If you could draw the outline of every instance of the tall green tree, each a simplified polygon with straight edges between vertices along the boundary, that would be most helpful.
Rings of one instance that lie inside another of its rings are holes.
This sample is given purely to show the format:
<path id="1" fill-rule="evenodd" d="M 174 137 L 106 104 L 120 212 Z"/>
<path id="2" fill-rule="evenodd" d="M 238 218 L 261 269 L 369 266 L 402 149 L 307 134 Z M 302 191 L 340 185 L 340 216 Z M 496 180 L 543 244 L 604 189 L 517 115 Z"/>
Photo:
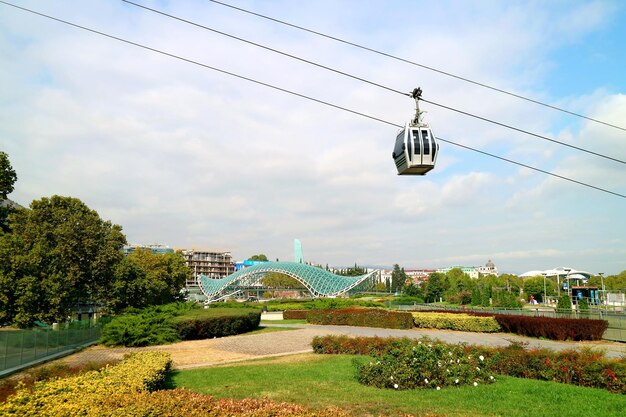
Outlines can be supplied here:
<path id="1" fill-rule="evenodd" d="M 404 270 L 404 268 L 400 268 L 399 264 L 395 264 L 392 272 L 391 279 L 391 291 L 393 292 L 400 291 L 404 286 L 408 278 Z"/>
<path id="2" fill-rule="evenodd" d="M 249 260 L 256 261 L 268 261 L 268 259 L 266 255 L 264 254 L 258 254 L 250 257 Z"/>
<path id="3" fill-rule="evenodd" d="M 2 323 L 13 323 L 20 326 L 28 326 L 37 320 L 51 322 L 64 320 L 77 304 L 87 302 L 105 302 L 114 274 L 115 267 L 122 257 L 121 249 L 126 242 L 121 227 L 102 220 L 96 211 L 92 210 L 77 198 L 54 196 L 31 202 L 30 210 L 18 210 L 9 216 L 10 233 L 0 236 L 0 309 L 5 312 Z"/>
<path id="4" fill-rule="evenodd" d="M 428 280 L 426 288 L 426 300 L 429 302 L 438 302 L 443 295 L 446 289 L 445 282 L 446 279 L 445 274 L 435 272 L 431 274 Z"/>
<path id="5" fill-rule="evenodd" d="M 8 215 L 15 210 L 7 201 L 8 196 L 14 189 L 14 184 L 17 180 L 17 176 L 9 161 L 8 155 L 4 152 L 0 151 L 0 231 L 5 232 L 9 232 L 10 229 L 8 225 Z"/>
<path id="6" fill-rule="evenodd" d="M 14 190 L 14 184 L 17 180 L 17 176 L 9 160 L 8 155 L 4 152 L 0 151 L 0 200 L 6 200 L 8 195 Z"/>
<path id="7" fill-rule="evenodd" d="M 159 305 L 184 300 L 184 295 L 181 291 L 185 286 L 186 281 L 193 276 L 192 270 L 187 266 L 183 255 L 179 252 L 174 253 L 156 254 L 146 249 L 140 249 L 131 253 L 120 261 L 115 270 L 115 279 L 112 284 L 110 293 L 107 299 L 107 306 L 113 311 L 117 312 L 129 307 L 144 308 L 153 305 Z"/>
<path id="8" fill-rule="evenodd" d="M 542 276 L 538 276 L 525 279 L 523 285 L 524 292 L 528 298 L 532 295 L 537 301 L 543 302 L 544 288 L 544 280 L 545 282 L 545 289 L 548 297 L 556 294 L 556 283 L 549 279 L 547 279 Z"/>

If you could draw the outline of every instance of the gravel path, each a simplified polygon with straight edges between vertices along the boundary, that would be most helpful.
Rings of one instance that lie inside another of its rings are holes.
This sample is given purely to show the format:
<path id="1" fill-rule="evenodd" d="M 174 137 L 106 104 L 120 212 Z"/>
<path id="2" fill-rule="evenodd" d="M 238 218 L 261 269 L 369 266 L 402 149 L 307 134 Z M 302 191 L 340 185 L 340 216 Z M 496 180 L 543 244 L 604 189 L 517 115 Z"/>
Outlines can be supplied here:
<path id="1" fill-rule="evenodd" d="M 402 337 L 418 338 L 426 336 L 451 343 L 465 342 L 471 344 L 494 346 L 505 346 L 514 341 L 525 343 L 532 347 L 543 347 L 555 350 L 576 349 L 587 347 L 605 350 L 608 357 L 618 357 L 626 355 L 626 344 L 610 342 L 563 342 L 543 340 L 499 333 L 474 333 L 425 329 L 400 330 L 358 327 L 273 324 L 262 324 L 266 327 L 293 327 L 294 330 L 234 336 L 224 338 L 182 342 L 174 344 L 142 348 L 109 348 L 102 346 L 94 346 L 77 353 L 58 360 L 71 365 L 90 363 L 102 363 L 123 358 L 126 353 L 149 350 L 168 351 L 172 356 L 174 367 L 180 369 L 200 367 L 265 357 L 310 352 L 312 337 L 330 334 L 343 334 L 357 336 Z"/>

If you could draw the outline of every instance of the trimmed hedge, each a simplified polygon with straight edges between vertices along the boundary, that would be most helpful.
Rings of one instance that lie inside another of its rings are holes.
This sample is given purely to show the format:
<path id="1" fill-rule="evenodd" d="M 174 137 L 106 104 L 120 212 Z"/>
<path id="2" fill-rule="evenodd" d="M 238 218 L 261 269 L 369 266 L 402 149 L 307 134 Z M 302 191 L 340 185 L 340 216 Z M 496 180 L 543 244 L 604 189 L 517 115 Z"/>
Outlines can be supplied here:
<path id="1" fill-rule="evenodd" d="M 148 308 L 116 317 L 103 328 L 100 343 L 109 346 L 148 346 L 173 343 L 182 340 L 200 339 L 227 336 L 246 332 L 256 329 L 260 321 L 261 310 L 255 309 L 248 309 L 218 308 L 204 309 L 183 304 L 175 304 Z"/>
<path id="2" fill-rule="evenodd" d="M 467 345 L 460 345 L 466 354 L 475 357 L 482 355 L 487 358 L 485 366 L 499 374 L 523 378 L 543 380 L 589 387 L 601 388 L 612 392 L 626 394 L 626 357 L 615 359 L 606 358 L 603 353 L 587 349 L 561 351 L 557 352 L 547 349 L 525 349 L 523 345 L 514 343 L 508 346 L 491 348 Z M 312 344 L 314 352 L 320 354 L 342 354 L 380 356 L 389 351 L 396 351 L 404 344 L 408 343 L 416 346 L 420 343 L 433 343 L 427 336 L 419 340 L 393 338 L 334 336 L 314 337 Z"/>
<path id="3" fill-rule="evenodd" d="M 413 316 L 409 313 L 392 311 L 379 309 L 349 308 L 351 309 L 329 310 L 311 310 L 307 315 L 307 321 L 312 324 L 357 326 L 402 329 L 409 329 L 413 328 Z"/>
<path id="4" fill-rule="evenodd" d="M 100 404 L 113 394 L 122 397 L 130 396 L 137 393 L 152 391 L 163 387 L 168 373 L 171 367 L 171 360 L 169 354 L 164 352 L 142 352 L 131 355 L 118 365 L 111 367 L 106 367 L 98 371 L 93 371 L 72 377 L 36 383 L 32 391 L 25 388 L 19 389 L 16 394 L 8 398 L 6 402 L 0 406 L 0 415 L 7 416 L 33 417 L 84 416 L 112 415 L 111 410 L 103 410 Z"/>
<path id="5" fill-rule="evenodd" d="M 173 327 L 181 340 L 194 340 L 203 339 L 233 335 L 248 332 L 257 328 L 260 322 L 261 314 L 260 310 L 250 309 L 242 309 L 236 310 L 227 308 L 225 309 L 208 309 L 196 311 L 174 318 Z"/>
<path id="6" fill-rule="evenodd" d="M 576 341 L 587 340 L 601 340 L 604 333 L 608 326 L 608 321 L 604 320 L 584 319 L 574 319 L 524 316 L 520 315 L 496 315 L 496 319 L 503 331 L 531 337 L 541 337 L 556 340 L 572 340 Z"/>
<path id="7" fill-rule="evenodd" d="M 488 317 L 472 316 L 465 314 L 460 314 L 434 313 L 412 312 L 413 319 L 416 327 L 421 328 L 427 328 L 446 329 L 471 332 L 498 332 L 502 329 L 494 317 Z"/>
<path id="8" fill-rule="evenodd" d="M 307 319 L 307 315 L 310 310 L 285 310 L 283 313 L 283 319 L 286 320 L 305 320 Z"/>

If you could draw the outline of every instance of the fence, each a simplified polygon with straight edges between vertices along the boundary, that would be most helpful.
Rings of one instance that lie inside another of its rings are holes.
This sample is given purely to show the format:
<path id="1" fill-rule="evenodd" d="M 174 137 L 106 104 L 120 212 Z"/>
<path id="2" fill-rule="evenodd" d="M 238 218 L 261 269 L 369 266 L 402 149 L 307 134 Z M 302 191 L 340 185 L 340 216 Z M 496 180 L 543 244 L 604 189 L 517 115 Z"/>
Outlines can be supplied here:
<path id="1" fill-rule="evenodd" d="M 608 321 L 608 327 L 603 336 L 603 340 L 626 342 L 626 314 L 617 312 L 593 308 L 589 312 L 567 311 L 559 311 L 554 309 L 544 308 L 507 309 L 491 308 L 472 309 L 471 307 L 445 306 L 426 304 L 415 304 L 411 305 L 400 305 L 396 307 L 401 310 L 461 310 L 468 311 L 487 312 L 497 314 L 513 314 L 539 316 L 558 318 L 577 318 L 600 319 Z"/>
<path id="2" fill-rule="evenodd" d="M 10 330 L 0 331 L 0 377 L 22 367 L 73 352 L 78 347 L 97 341 L 101 334 L 101 326 L 95 326 L 79 325 L 57 330 L 47 329 L 21 330 Z"/>

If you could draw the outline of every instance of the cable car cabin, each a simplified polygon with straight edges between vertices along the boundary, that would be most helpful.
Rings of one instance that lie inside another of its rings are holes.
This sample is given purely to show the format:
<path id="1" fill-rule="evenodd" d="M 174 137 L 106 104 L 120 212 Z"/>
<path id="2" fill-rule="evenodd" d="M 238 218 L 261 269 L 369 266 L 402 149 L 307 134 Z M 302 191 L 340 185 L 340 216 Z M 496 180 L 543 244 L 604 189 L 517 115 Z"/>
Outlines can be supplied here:
<path id="1" fill-rule="evenodd" d="M 424 175 L 434 168 L 439 147 L 431 130 L 428 124 L 422 123 L 415 124 L 408 121 L 404 128 L 399 133 L 396 139 L 394 150 L 392 154 L 399 175 Z"/>

